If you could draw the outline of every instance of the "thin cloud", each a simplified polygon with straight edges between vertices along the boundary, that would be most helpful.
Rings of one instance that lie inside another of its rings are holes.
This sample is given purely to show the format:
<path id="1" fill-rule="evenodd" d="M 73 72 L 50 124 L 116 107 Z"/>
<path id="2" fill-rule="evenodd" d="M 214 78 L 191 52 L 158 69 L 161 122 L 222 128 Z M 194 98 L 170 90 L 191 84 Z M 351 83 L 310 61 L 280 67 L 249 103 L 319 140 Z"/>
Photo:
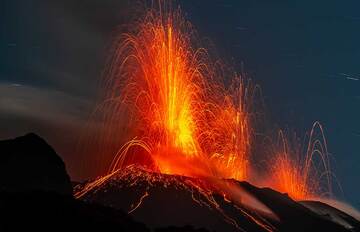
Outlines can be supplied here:
<path id="1" fill-rule="evenodd" d="M 85 99 L 71 95 L 65 92 L 30 86 L 28 85 L 23 85 L 16 83 L 0 83 L 0 115 L 10 115 L 16 117 L 24 117 L 30 120 L 38 120 L 52 124 L 63 125 L 71 125 L 83 123 L 86 117 L 86 112 L 88 112 L 91 107 L 91 103 Z M 6 126 L 6 122 L 1 122 L 2 126 Z"/>

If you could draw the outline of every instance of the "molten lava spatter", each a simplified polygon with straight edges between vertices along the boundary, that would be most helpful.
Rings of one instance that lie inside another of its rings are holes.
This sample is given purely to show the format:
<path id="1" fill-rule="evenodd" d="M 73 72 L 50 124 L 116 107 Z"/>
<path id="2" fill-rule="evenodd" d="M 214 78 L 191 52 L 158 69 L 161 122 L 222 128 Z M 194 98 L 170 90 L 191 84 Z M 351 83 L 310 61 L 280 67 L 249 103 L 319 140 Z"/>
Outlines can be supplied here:
<path id="1" fill-rule="evenodd" d="M 121 35 L 115 45 L 115 50 L 110 64 L 107 68 L 103 88 L 103 98 L 94 113 L 97 123 L 102 125 L 98 138 L 94 141 L 98 147 L 98 166 L 106 166 L 108 171 L 93 181 L 77 186 L 74 194 L 76 198 L 91 200 L 93 193 L 111 191 L 113 185 L 119 187 L 113 191 L 123 192 L 134 186 L 138 188 L 147 187 L 137 198 L 128 200 L 130 205 L 123 206 L 130 213 L 136 213 L 146 199 L 151 198 L 151 188 L 155 185 L 160 185 L 161 189 L 172 188 L 191 193 L 192 200 L 202 206 L 208 206 L 221 214 L 223 218 L 240 231 L 244 223 L 257 230 L 272 231 L 280 219 L 265 203 L 242 188 L 238 182 L 227 179 L 244 180 L 256 180 L 279 191 L 287 193 L 297 201 L 320 196 L 324 191 L 322 178 L 326 179 L 327 189 L 331 191 L 329 168 L 326 143 L 321 125 L 316 122 L 310 134 L 309 143 L 303 159 L 301 150 L 291 145 L 281 132 L 281 149 L 276 148 L 272 160 L 266 164 L 270 171 L 263 176 L 257 174 L 250 164 L 253 139 L 252 118 L 254 114 L 252 107 L 256 88 L 244 76 L 232 72 L 217 60 L 213 60 L 206 50 L 200 46 L 190 23 L 183 18 L 179 9 L 174 11 L 160 2 L 158 9 L 154 8 L 147 10 L 145 16 L 134 24 L 128 32 Z M 315 139 L 315 126 L 320 129 L 322 141 Z M 237 216 L 232 218 L 221 205 L 225 207 Z M 317 153 L 319 162 L 314 162 Z M 227 80 L 228 85 L 223 84 Z M 315 164 L 320 163 L 321 167 Z"/>
<path id="2" fill-rule="evenodd" d="M 283 133 L 280 133 L 282 148 L 276 152 L 276 156 L 272 163 L 271 174 L 271 178 L 269 181 L 273 187 L 279 191 L 288 193 L 293 199 L 300 200 L 322 197 L 331 197 L 332 193 L 331 180 L 330 166 L 328 157 L 327 146 L 322 127 L 320 123 L 315 122 L 310 132 L 308 144 L 305 150 L 305 154 L 302 154 L 301 145 L 295 144 L 290 144 L 288 140 L 284 137 Z M 320 135 L 318 139 L 315 133 L 318 128 Z"/>
<path id="3" fill-rule="evenodd" d="M 273 226 L 255 212 L 265 212 L 276 220 L 276 216 L 264 205 L 238 186 L 224 180 L 225 178 L 246 179 L 249 173 L 249 160 L 251 140 L 250 117 L 248 112 L 252 91 L 252 85 L 241 76 L 231 73 L 234 80 L 228 89 L 223 84 L 225 69 L 217 62 L 213 62 L 205 49 L 198 46 L 191 24 L 182 18 L 180 10 L 173 11 L 149 9 L 144 18 L 135 25 L 132 31 L 121 36 L 112 61 L 105 77 L 105 97 L 97 109 L 103 116 L 104 125 L 101 138 L 104 143 L 102 153 L 112 153 L 113 157 L 107 174 L 76 189 L 75 198 L 82 198 L 99 189 L 119 174 L 126 174 L 130 167 L 146 168 L 147 172 L 160 174 L 146 174 L 146 184 L 152 186 L 155 176 L 158 182 L 166 181 L 161 176 L 167 174 L 195 177 L 194 181 L 171 183 L 164 182 L 165 185 L 182 186 L 188 189 L 196 189 L 202 200 L 193 197 L 194 202 L 204 203 L 220 212 L 228 222 L 241 229 L 236 220 L 227 216 L 219 206 L 214 197 L 222 196 L 230 204 L 242 206 L 249 202 L 253 203 L 248 210 L 239 208 L 239 213 L 266 231 L 270 231 Z M 129 135 L 129 140 L 112 151 L 106 142 L 120 135 Z M 132 169 L 130 182 L 135 185 L 141 180 L 142 172 Z M 129 212 L 133 212 L 149 194 L 146 190 L 143 195 L 135 202 Z M 125 132 L 119 129 L 126 128 Z"/>
<path id="4" fill-rule="evenodd" d="M 250 81 L 245 79 L 245 75 L 238 75 L 226 69 L 218 60 L 213 61 L 207 51 L 200 46 L 190 23 L 183 19 L 180 10 L 173 11 L 162 7 L 148 10 L 143 18 L 133 25 L 128 33 L 122 34 L 115 46 L 114 55 L 105 75 L 103 98 L 93 115 L 101 115 L 97 120 L 103 125 L 97 141 L 99 145 L 99 166 L 104 162 L 108 169 L 105 175 L 77 188 L 75 194 L 75 198 L 83 198 L 117 178 L 123 183 L 130 181 L 132 185 L 137 185 L 141 179 L 150 186 L 155 182 L 193 190 L 195 187 L 202 200 L 200 202 L 218 210 L 235 228 L 242 229 L 235 219 L 227 217 L 214 198 L 219 196 L 237 209 L 239 213 L 266 231 L 272 231 L 272 225 L 260 215 L 264 214 L 274 222 L 278 220 L 277 216 L 262 203 L 240 188 L 223 179 L 248 180 L 254 176 L 254 171 L 250 165 L 250 155 L 253 137 L 253 131 L 251 121 L 252 102 L 255 90 Z M 277 149 L 275 158 L 270 163 L 270 176 L 265 185 L 287 193 L 295 199 L 301 200 L 322 194 L 319 171 L 313 164 L 313 155 L 318 152 L 326 172 L 329 168 L 325 138 L 323 147 L 319 141 L 309 142 L 305 160 L 292 157 L 298 151 L 290 149 L 285 138 L 283 138 L 283 149 Z M 129 213 L 134 212 L 150 194 L 147 190 L 130 206 Z M 176 182 L 175 174 L 194 178 L 185 182 Z M 174 175 L 174 178 L 163 178 L 164 174 Z M 223 82 L 230 79 L 230 86 L 226 86 Z M 313 141 L 314 129 L 309 138 Z M 194 202 L 199 202 L 199 198 L 193 197 Z"/>
<path id="5" fill-rule="evenodd" d="M 106 94 L 103 103 L 105 112 L 109 114 L 105 123 L 107 130 L 113 130 L 112 123 L 123 123 L 115 118 L 123 112 L 130 118 L 132 125 L 129 134 L 133 134 L 135 138 L 126 143 L 122 148 L 118 150 L 110 168 L 110 172 L 131 164 L 139 164 L 158 172 L 169 174 L 179 174 L 189 176 L 216 176 L 222 178 L 245 179 L 248 171 L 251 133 L 246 103 L 251 87 L 244 83 L 242 77 L 234 75 L 236 86 L 226 89 L 221 82 L 223 70 L 218 70 L 215 63 L 211 61 L 205 49 L 196 46 L 194 32 L 190 24 L 182 18 L 180 10 L 174 11 L 158 10 L 149 10 L 143 20 L 134 25 L 135 30 L 130 33 L 123 34 L 105 80 Z"/>

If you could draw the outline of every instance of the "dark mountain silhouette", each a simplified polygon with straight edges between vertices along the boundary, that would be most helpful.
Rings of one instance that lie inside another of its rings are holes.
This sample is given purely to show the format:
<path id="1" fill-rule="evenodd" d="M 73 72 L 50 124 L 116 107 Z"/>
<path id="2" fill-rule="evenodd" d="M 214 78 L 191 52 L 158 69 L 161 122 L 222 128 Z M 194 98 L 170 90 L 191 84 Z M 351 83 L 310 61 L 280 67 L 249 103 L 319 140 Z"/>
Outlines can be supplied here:
<path id="1" fill-rule="evenodd" d="M 64 163 L 61 158 L 57 155 L 53 148 L 47 144 L 44 140 L 35 134 L 31 133 L 24 136 L 13 139 L 0 141 L 0 189 L 4 191 L 14 192 L 31 191 L 40 190 L 54 192 L 61 194 L 72 195 L 72 188 L 69 176 L 66 171 Z"/>
<path id="2" fill-rule="evenodd" d="M 151 231 L 145 224 L 134 221 L 130 215 L 120 210 L 91 203 L 87 203 L 82 201 L 76 200 L 73 197 L 49 192 L 35 191 L 36 192 L 17 193 L 13 193 L 0 192 L 0 231 L 93 231 L 111 231 L 134 232 L 149 232 Z M 154 228 L 154 232 L 208 232 L 204 229 L 197 229 L 190 226 L 177 227 L 173 226 L 171 227 Z"/>
<path id="3" fill-rule="evenodd" d="M 8 193 L 0 193 L 1 216 L 0 231 L 109 231 L 115 229 L 119 231 L 134 231 L 145 232 L 149 231 L 145 225 L 134 221 L 124 212 L 110 208 L 94 204 L 90 204 L 78 201 L 69 196 L 46 192 Z"/>

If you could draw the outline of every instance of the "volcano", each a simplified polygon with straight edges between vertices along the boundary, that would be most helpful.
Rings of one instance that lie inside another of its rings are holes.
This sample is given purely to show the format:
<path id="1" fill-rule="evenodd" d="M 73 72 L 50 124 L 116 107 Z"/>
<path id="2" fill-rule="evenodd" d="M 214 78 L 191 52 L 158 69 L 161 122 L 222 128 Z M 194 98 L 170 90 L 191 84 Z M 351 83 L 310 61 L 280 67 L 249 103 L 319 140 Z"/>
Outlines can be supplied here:
<path id="1" fill-rule="evenodd" d="M 74 188 L 74 197 L 63 191 L 63 186 L 72 186 L 64 165 L 61 159 L 51 147 L 41 138 L 33 133 L 15 139 L 0 141 L 0 149 L 1 155 L 0 164 L 7 170 L 14 170 L 18 167 L 26 167 L 30 159 L 35 158 L 31 168 L 18 170 L 17 176 L 6 172 L 2 177 L 2 187 L 0 193 L 1 217 L 1 231 L 11 231 L 23 229 L 34 229 L 42 232 L 56 227 L 58 231 L 65 231 L 71 229 L 101 230 L 106 231 L 116 229 L 123 231 L 258 231 L 360 231 L 360 222 L 350 215 L 325 203 L 314 201 L 295 201 L 285 194 L 280 193 L 269 188 L 259 188 L 248 183 L 229 179 L 221 182 L 237 186 L 243 190 L 241 200 L 235 203 L 211 188 L 217 183 L 213 180 L 158 173 L 135 166 L 130 166 L 125 169 L 116 171 L 109 175 L 78 184 Z M 266 206 L 268 210 L 264 211 L 255 210 L 252 206 L 254 199 L 249 198 L 243 193 L 247 193 Z M 32 182 L 29 182 L 27 177 L 31 177 Z M 56 189 L 51 186 L 61 186 Z"/>
<path id="2" fill-rule="evenodd" d="M 94 182 L 89 182 L 78 185 L 75 189 L 75 196 L 81 200 L 90 203 L 95 203 L 126 211 L 137 220 L 143 222 L 152 228 L 161 227 L 192 225 L 197 228 L 205 228 L 211 231 L 358 231 L 360 224 L 355 218 L 324 203 L 313 201 L 304 201 L 300 203 L 291 199 L 287 194 L 283 194 L 268 188 L 259 188 L 247 182 L 241 182 L 234 180 L 226 180 L 237 185 L 266 205 L 266 206 L 279 217 L 275 219 L 269 215 L 260 214 L 245 205 L 239 206 L 220 195 L 215 193 L 204 192 L 203 186 L 207 184 L 195 178 L 157 173 L 132 166 L 104 178 L 100 178 Z M 331 214 L 318 213 L 330 208 L 333 209 Z M 341 223 L 333 218 L 342 218 Z"/>
<path id="3" fill-rule="evenodd" d="M 88 119 L 74 155 L 82 162 L 89 173 L 85 178 L 96 177 L 76 184 L 71 182 L 64 163 L 56 153 L 45 141 L 35 134 L 0 142 L 0 187 L 1 230 L 56 230 L 107 231 L 112 230 L 129 231 L 360 231 L 358 214 L 341 207 L 335 208 L 323 202 L 325 197 L 333 197 L 329 154 L 323 128 L 320 123 L 315 122 L 309 134 L 307 147 L 298 146 L 299 138 L 292 139 L 280 130 L 278 143 L 274 136 L 261 132 L 262 125 L 257 123 L 257 116 L 262 114 L 257 108 L 258 86 L 251 81 L 243 71 L 239 74 L 202 45 L 193 26 L 183 15 L 180 8 L 176 9 L 168 2 L 159 0 L 121 34 L 116 36 L 113 49 L 101 83 L 101 95 Z"/>

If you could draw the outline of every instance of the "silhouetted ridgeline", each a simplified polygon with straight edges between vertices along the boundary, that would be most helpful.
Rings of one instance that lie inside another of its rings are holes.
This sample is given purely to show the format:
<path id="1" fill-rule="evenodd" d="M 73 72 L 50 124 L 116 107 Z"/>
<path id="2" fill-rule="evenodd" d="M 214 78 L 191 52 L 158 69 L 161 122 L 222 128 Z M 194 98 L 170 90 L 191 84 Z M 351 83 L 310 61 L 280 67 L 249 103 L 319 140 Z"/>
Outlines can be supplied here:
<path id="1" fill-rule="evenodd" d="M 53 192 L 68 195 L 72 195 L 72 188 L 69 177 L 66 171 L 64 163 L 60 157 L 56 153 L 52 147 L 47 144 L 44 140 L 35 134 L 31 133 L 24 136 L 13 139 L 0 141 L 0 190 L 5 191 L 13 192 L 33 191 L 37 190 Z"/>

